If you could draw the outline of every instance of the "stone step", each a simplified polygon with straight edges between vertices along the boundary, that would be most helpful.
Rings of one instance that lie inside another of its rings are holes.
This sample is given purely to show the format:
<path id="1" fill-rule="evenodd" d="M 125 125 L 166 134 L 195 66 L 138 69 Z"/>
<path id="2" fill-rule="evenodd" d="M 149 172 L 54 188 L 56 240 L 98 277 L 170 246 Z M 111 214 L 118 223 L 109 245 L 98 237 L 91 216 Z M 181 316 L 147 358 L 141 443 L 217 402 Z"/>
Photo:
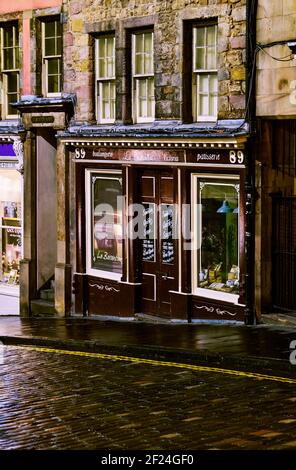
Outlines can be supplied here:
<path id="1" fill-rule="evenodd" d="M 40 291 L 40 299 L 44 300 L 53 301 L 54 301 L 55 295 L 54 289 L 44 289 Z"/>
<path id="2" fill-rule="evenodd" d="M 55 315 L 55 309 L 54 302 L 52 302 L 45 300 L 41 299 L 31 300 L 31 312 L 33 316 L 51 315 Z"/>

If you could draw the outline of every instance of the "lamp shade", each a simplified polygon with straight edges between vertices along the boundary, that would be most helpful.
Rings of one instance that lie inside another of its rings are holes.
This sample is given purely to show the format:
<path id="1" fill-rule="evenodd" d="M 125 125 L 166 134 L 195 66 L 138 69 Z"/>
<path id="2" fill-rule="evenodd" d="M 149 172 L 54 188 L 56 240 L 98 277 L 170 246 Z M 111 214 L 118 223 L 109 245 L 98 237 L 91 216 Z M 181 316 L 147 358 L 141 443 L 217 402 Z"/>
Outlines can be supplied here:
<path id="1" fill-rule="evenodd" d="M 229 205 L 228 201 L 226 200 L 224 200 L 222 205 L 217 211 L 217 213 L 229 213 L 233 212 L 232 208 Z"/>

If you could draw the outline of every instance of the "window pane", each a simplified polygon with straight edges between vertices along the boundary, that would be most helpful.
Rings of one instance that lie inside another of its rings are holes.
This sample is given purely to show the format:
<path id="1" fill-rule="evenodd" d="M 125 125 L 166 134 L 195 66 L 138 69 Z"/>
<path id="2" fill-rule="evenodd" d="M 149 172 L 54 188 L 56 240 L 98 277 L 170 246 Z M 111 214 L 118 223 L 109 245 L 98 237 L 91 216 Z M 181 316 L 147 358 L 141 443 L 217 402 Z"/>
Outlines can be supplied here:
<path id="1" fill-rule="evenodd" d="M 61 55 L 62 53 L 62 37 L 57 37 L 56 40 L 56 53 L 57 55 Z"/>
<path id="2" fill-rule="evenodd" d="M 218 27 L 215 25 L 209 27 L 197 28 L 194 29 L 195 48 L 194 57 L 194 69 L 203 69 L 201 70 L 210 69 L 217 69 L 217 50 L 216 46 L 217 36 L 216 32 Z"/>
<path id="3" fill-rule="evenodd" d="M 50 59 L 47 61 L 48 83 L 48 93 L 58 93 L 61 91 L 60 88 L 60 80 L 61 76 L 60 71 L 61 59 Z"/>
<path id="4" fill-rule="evenodd" d="M 195 55 L 195 69 L 205 69 L 205 63 L 204 59 L 205 51 L 203 48 L 196 48 Z"/>
<path id="5" fill-rule="evenodd" d="M 2 256 L 2 262 L 0 266 L 0 286 L 2 282 L 8 285 L 17 285 L 19 282 L 19 266 L 21 255 L 21 227 L 21 176 L 17 171 L 2 169 L 0 177 L 0 249 Z"/>
<path id="6" fill-rule="evenodd" d="M 98 72 L 99 78 L 103 78 L 106 77 L 107 73 L 106 75 L 105 59 L 99 59 L 98 64 Z"/>
<path id="7" fill-rule="evenodd" d="M 105 120 L 114 120 L 115 118 L 115 94 L 116 96 L 115 87 L 115 83 L 113 82 L 104 82 L 100 84 L 99 85 L 101 92 L 101 96 L 99 96 L 99 105 L 101 109 L 101 118 Z"/>
<path id="8" fill-rule="evenodd" d="M 16 73 L 11 73 L 7 74 L 7 89 L 8 93 L 17 93 L 18 91 L 18 74 Z"/>
<path id="9" fill-rule="evenodd" d="M 144 72 L 144 61 L 143 54 L 136 54 L 135 61 L 135 74 L 143 74 Z"/>
<path id="10" fill-rule="evenodd" d="M 19 47 L 15 47 L 17 48 L 14 48 L 15 60 L 14 68 L 17 69 L 19 69 Z"/>
<path id="11" fill-rule="evenodd" d="M 56 35 L 59 37 L 63 36 L 62 35 L 62 24 L 58 21 L 55 22 L 56 28 Z"/>
<path id="12" fill-rule="evenodd" d="M 135 49 L 136 53 L 143 53 L 144 48 L 143 43 L 144 43 L 144 39 L 143 34 L 136 34 L 135 37 Z"/>
<path id="13" fill-rule="evenodd" d="M 59 80 L 59 76 L 57 75 L 52 75 L 48 77 L 48 93 L 59 93 L 60 91 Z"/>
<path id="14" fill-rule="evenodd" d="M 203 27 L 199 28 L 195 28 L 195 38 L 196 46 L 198 47 L 204 47 L 205 43 L 205 28 Z"/>
<path id="15" fill-rule="evenodd" d="M 144 46 L 145 56 L 144 54 L 145 68 L 144 73 L 146 74 L 153 73 L 153 36 L 152 32 L 150 33 L 146 33 L 144 37 Z"/>
<path id="16" fill-rule="evenodd" d="M 210 88 L 209 105 L 210 109 L 209 112 L 211 116 L 215 116 L 217 115 L 218 103 L 218 83 L 217 76 L 215 75 L 211 75 L 210 78 Z"/>
<path id="17" fill-rule="evenodd" d="M 91 265 L 92 269 L 97 269 L 108 272 L 121 274 L 122 270 L 122 208 L 117 198 L 122 196 L 122 176 L 105 174 L 100 175 L 93 173 L 91 175 L 91 189 L 92 199 L 91 203 L 92 219 L 92 242 Z"/>
<path id="18" fill-rule="evenodd" d="M 208 97 L 207 95 L 200 95 L 199 100 L 199 115 L 202 116 L 208 116 L 209 114 Z"/>
<path id="19" fill-rule="evenodd" d="M 152 117 L 154 114 L 154 79 L 152 78 L 150 79 L 148 79 L 148 108 L 147 112 L 148 116 Z"/>
<path id="20" fill-rule="evenodd" d="M 151 203 L 143 203 L 143 230 L 142 253 L 142 260 L 145 261 L 155 262 L 155 238 L 156 240 L 155 233 L 155 204 Z"/>
<path id="21" fill-rule="evenodd" d="M 232 184 L 216 182 L 202 182 L 199 187 L 199 199 L 198 203 L 202 205 L 200 226 L 201 236 L 201 249 L 197 250 L 198 277 L 198 287 L 209 289 L 216 291 L 226 292 L 238 294 L 239 290 L 239 245 L 238 241 L 239 227 L 238 209 L 239 203 L 239 185 L 234 183 Z"/>
<path id="22" fill-rule="evenodd" d="M 105 38 L 98 38 L 98 78 L 114 78 L 115 74 L 115 38 L 111 37 Z"/>
<path id="23" fill-rule="evenodd" d="M 54 21 L 50 21 L 52 22 L 46 22 L 44 23 L 45 35 L 46 38 L 53 37 L 55 37 L 56 33 L 56 22 Z"/>
<path id="24" fill-rule="evenodd" d="M 215 46 L 216 44 L 216 26 L 214 25 L 206 28 L 207 32 L 207 46 Z"/>
<path id="25" fill-rule="evenodd" d="M 217 111 L 218 103 L 217 96 L 213 96 L 211 95 L 209 99 L 209 113 L 211 116 L 215 116 L 217 115 Z"/>
<path id="26" fill-rule="evenodd" d="M 139 117 L 147 117 L 147 80 L 138 80 L 138 91 L 139 111 Z"/>
<path id="27" fill-rule="evenodd" d="M 4 70 L 10 70 L 14 69 L 14 65 L 13 54 L 14 49 L 12 48 L 8 49 L 6 49 L 3 51 L 4 57 Z"/>
<path id="28" fill-rule="evenodd" d="M 17 114 L 17 110 L 12 107 L 11 104 L 12 103 L 16 103 L 18 100 L 18 94 L 9 94 L 7 98 L 8 100 L 8 115 L 12 116 Z"/>
<path id="29" fill-rule="evenodd" d="M 214 47 L 208 47 L 206 51 L 207 56 L 206 57 L 207 61 L 206 68 L 210 70 L 211 69 L 216 69 L 217 67 L 216 48 Z"/>
<path id="30" fill-rule="evenodd" d="M 200 75 L 199 78 L 199 91 L 202 93 L 208 93 L 209 91 L 209 76 L 207 75 Z"/>
<path id="31" fill-rule="evenodd" d="M 48 74 L 50 75 L 55 74 L 59 74 L 59 65 L 60 59 L 49 59 L 48 62 Z"/>
<path id="32" fill-rule="evenodd" d="M 140 34 L 135 35 L 135 44 L 134 59 L 133 57 L 134 62 L 134 66 L 135 74 L 153 74 L 153 32 L 146 33 Z"/>
<path id="33" fill-rule="evenodd" d="M 55 38 L 46 38 L 45 41 L 45 56 L 52 56 L 56 55 L 55 42 Z"/>
<path id="34" fill-rule="evenodd" d="M 174 205 L 166 205 L 162 204 L 161 207 L 161 249 L 162 263 L 171 264 L 174 262 L 174 242 L 173 238 L 174 222 L 175 217 L 174 212 Z"/>
<path id="35" fill-rule="evenodd" d="M 8 47 L 12 47 L 13 45 L 13 28 L 12 26 L 8 26 L 4 28 L 3 39 L 3 43 L 4 48 Z"/>

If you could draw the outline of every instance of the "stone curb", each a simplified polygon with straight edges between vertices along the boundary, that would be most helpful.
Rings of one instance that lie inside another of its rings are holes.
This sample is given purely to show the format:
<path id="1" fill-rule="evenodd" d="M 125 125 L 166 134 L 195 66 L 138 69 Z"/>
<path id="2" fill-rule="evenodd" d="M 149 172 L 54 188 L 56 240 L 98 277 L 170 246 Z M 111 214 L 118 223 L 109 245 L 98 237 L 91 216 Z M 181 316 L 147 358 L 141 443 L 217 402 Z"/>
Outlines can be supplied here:
<path id="1" fill-rule="evenodd" d="M 195 351 L 183 349 L 176 349 L 147 345 L 140 346 L 134 345 L 111 345 L 105 344 L 99 341 L 87 340 L 65 339 L 42 337 L 37 336 L 33 337 L 23 336 L 0 336 L 0 340 L 5 345 L 44 346 L 59 349 L 66 349 L 75 351 L 94 352 L 105 354 L 110 354 L 159 360 L 173 362 L 178 362 L 203 365 L 226 368 L 235 368 L 240 370 L 258 372 L 273 375 L 281 373 L 288 377 L 295 376 L 296 367 L 291 365 L 288 359 L 287 360 L 272 358 L 232 355 L 204 350 Z"/>

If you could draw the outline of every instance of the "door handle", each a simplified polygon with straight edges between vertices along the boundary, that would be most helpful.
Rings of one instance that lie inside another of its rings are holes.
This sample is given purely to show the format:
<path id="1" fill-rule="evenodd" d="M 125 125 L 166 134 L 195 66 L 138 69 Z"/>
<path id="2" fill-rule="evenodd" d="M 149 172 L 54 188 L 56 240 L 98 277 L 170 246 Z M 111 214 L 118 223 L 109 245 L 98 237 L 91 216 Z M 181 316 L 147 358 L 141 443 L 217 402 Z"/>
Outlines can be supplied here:
<path id="1" fill-rule="evenodd" d="M 169 276 L 169 273 L 166 273 L 161 276 L 163 278 L 161 279 L 168 280 L 173 280 L 176 278 L 172 276 Z"/>

